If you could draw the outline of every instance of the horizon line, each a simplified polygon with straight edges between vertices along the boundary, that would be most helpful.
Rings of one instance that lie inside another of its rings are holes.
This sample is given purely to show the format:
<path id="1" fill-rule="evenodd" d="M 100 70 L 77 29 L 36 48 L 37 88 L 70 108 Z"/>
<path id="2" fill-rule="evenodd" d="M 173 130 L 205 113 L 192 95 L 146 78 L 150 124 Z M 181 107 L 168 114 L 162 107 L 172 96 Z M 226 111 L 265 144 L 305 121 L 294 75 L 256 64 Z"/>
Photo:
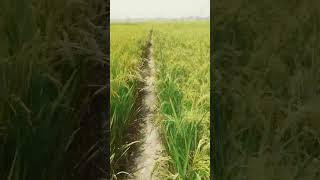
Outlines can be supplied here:
<path id="1" fill-rule="evenodd" d="M 138 21 L 145 20 L 188 20 L 205 19 L 210 19 L 210 16 L 190 16 L 188 17 L 173 17 L 175 18 L 171 17 L 151 17 L 141 18 L 143 17 L 139 18 L 110 18 L 110 22 L 113 21 L 135 21 L 140 20 Z"/>

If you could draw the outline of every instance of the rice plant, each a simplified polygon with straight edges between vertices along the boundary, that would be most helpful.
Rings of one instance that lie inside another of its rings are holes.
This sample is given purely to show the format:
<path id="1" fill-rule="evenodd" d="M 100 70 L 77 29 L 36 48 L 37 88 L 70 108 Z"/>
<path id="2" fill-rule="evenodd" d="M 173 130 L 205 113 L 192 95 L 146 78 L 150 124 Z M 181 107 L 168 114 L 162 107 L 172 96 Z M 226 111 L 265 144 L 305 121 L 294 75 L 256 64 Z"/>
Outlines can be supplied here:
<path id="1" fill-rule="evenodd" d="M 114 178 L 118 177 L 122 174 L 128 174 L 123 170 L 128 168 L 128 164 L 134 163 L 135 157 L 130 156 L 129 150 L 135 142 L 126 136 L 135 136 L 130 130 L 134 127 L 135 131 L 140 131 L 138 126 L 134 125 L 140 108 L 135 106 L 138 102 L 137 95 L 140 88 L 138 84 L 142 80 L 140 74 L 143 68 L 143 60 L 141 55 L 148 37 L 148 32 L 152 30 L 153 57 L 155 61 L 156 79 L 156 92 L 158 99 L 156 106 L 158 107 L 157 122 L 161 127 L 162 144 L 166 147 L 163 159 L 163 164 L 169 164 L 153 169 L 165 179 L 210 179 L 210 162 L 209 153 L 210 149 L 209 126 L 209 113 L 210 109 L 209 100 L 210 79 L 209 78 L 209 41 L 210 37 L 209 32 L 209 21 L 194 22 L 158 22 L 136 23 L 121 24 L 117 23 L 111 25 L 111 105 L 112 113 L 111 136 L 113 138 L 111 142 L 111 150 L 113 155 L 110 160 L 113 170 Z M 126 159 L 126 166 L 121 167 L 119 163 L 121 158 Z M 197 73 L 193 69 L 198 69 Z"/>
<path id="2" fill-rule="evenodd" d="M 215 69 L 214 74 L 213 88 L 221 100 L 219 105 L 221 109 L 220 114 L 221 118 L 220 127 L 221 131 L 218 144 L 223 153 L 219 154 L 220 165 L 217 170 L 218 179 L 245 179 L 249 180 L 258 179 L 319 179 L 319 173 L 319 113 L 315 110 L 319 105 L 319 51 L 319 1 L 303 2 L 271 1 L 260 3 L 250 3 L 243 1 L 234 4 L 230 1 L 218 2 L 213 10 L 215 19 L 212 26 L 214 35 L 213 60 Z"/>
<path id="3" fill-rule="evenodd" d="M 96 43 L 96 35 L 90 25 L 93 25 L 91 18 L 102 12 L 94 6 L 106 7 L 103 3 L 96 1 L 88 3 L 81 1 L 54 1 L 42 0 L 38 1 L 2 0 L 0 4 L 1 8 L 0 19 L 0 102 L 0 179 L 16 180 L 29 179 L 79 179 L 73 168 L 80 159 L 72 158 L 76 153 L 70 149 L 74 146 L 73 140 L 78 138 L 76 133 L 79 128 L 81 119 L 80 112 L 85 100 L 79 98 L 80 94 L 85 95 L 85 83 L 88 79 L 89 67 L 99 61 L 105 62 L 98 54 L 103 54 Z M 88 149 L 83 147 L 79 151 L 84 154 Z M 97 136 L 95 141 L 99 141 Z"/>
<path id="4" fill-rule="evenodd" d="M 134 123 L 139 106 L 137 103 L 138 86 L 140 79 L 141 56 L 146 40 L 148 31 L 143 26 L 139 25 L 111 24 L 111 40 L 110 49 L 111 53 L 110 57 L 111 61 L 110 66 L 110 77 L 111 95 L 110 102 L 111 106 L 110 141 L 110 149 L 111 155 L 110 159 L 112 175 L 116 177 L 124 171 L 123 166 L 127 164 L 129 151 L 128 151 L 133 143 L 128 141 L 129 130 L 133 128 Z"/>
<path id="5" fill-rule="evenodd" d="M 168 177 L 175 177 L 179 179 L 210 179 L 210 160 L 209 155 L 210 147 L 209 126 L 210 99 L 209 95 L 210 91 L 209 67 L 210 69 L 209 48 L 210 44 L 209 25 L 208 21 L 201 22 L 160 23 L 152 25 L 155 29 L 154 38 L 154 46 L 156 65 L 158 69 L 157 80 L 157 90 L 159 101 L 159 120 L 162 125 L 162 130 L 164 142 L 167 151 L 170 158 Z"/>

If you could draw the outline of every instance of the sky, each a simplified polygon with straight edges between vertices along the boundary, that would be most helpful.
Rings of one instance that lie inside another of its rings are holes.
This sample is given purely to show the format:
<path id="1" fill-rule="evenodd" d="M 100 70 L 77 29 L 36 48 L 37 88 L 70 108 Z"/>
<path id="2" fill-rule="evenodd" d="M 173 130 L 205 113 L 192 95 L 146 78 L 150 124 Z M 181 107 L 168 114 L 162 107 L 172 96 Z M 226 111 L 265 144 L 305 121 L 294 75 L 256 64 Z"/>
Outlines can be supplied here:
<path id="1" fill-rule="evenodd" d="M 210 0 L 111 0 L 110 5 L 110 12 L 111 20 L 118 19 L 127 19 L 148 18 L 177 18 L 194 16 L 205 17 L 210 17 Z"/>

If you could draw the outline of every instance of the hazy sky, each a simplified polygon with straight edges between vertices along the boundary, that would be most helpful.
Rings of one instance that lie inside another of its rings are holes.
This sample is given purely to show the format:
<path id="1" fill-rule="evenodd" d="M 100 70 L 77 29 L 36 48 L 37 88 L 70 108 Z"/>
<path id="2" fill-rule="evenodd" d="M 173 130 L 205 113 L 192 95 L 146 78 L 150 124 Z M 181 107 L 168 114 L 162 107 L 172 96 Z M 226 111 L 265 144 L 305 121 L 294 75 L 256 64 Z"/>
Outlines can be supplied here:
<path id="1" fill-rule="evenodd" d="M 194 16 L 209 17 L 210 13 L 210 0 L 111 0 L 110 7 L 111 19 L 142 18 L 158 18 L 156 17 L 165 18 L 174 18 Z"/>

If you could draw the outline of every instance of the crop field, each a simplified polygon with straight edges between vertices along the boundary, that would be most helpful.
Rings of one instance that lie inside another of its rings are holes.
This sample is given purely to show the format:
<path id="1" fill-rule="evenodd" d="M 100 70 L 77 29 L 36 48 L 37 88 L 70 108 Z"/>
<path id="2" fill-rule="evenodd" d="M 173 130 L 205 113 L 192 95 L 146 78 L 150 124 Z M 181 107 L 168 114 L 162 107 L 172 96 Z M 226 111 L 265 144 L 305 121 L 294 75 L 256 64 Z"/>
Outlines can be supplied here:
<path id="1" fill-rule="evenodd" d="M 129 149 L 132 142 L 125 144 L 126 133 L 132 128 L 134 114 L 136 114 L 138 110 L 135 105 L 135 101 L 137 100 L 137 89 L 140 76 L 139 71 L 142 51 L 146 40 L 148 31 L 144 26 L 128 25 L 112 25 L 110 29 L 111 38 L 110 41 L 110 51 L 112 52 L 110 55 L 111 62 L 110 63 L 110 90 L 111 97 L 110 101 L 111 107 L 110 138 L 110 155 L 111 173 L 116 174 L 115 170 L 119 169 L 122 163 L 118 163 L 121 159 L 125 159 L 124 153 Z"/>
<path id="2" fill-rule="evenodd" d="M 134 174 L 133 170 L 123 164 L 127 163 L 134 164 L 136 158 L 141 154 L 132 152 L 138 147 L 143 145 L 143 134 L 134 138 L 129 138 L 125 136 L 135 136 L 132 127 L 144 128 L 136 125 L 140 113 L 139 98 L 140 87 L 139 82 L 143 81 L 142 73 L 145 66 L 143 60 L 145 48 L 152 48 L 152 57 L 155 73 L 154 81 L 155 107 L 154 118 L 150 120 L 158 130 L 161 138 L 153 140 L 162 144 L 164 148 L 153 170 L 156 171 L 157 177 L 161 179 L 210 179 L 210 134 L 209 130 L 210 124 L 210 61 L 209 57 L 210 43 L 209 21 L 191 21 L 189 22 L 153 22 L 133 24 L 111 24 L 111 97 L 111 149 L 112 155 L 110 159 L 113 178 L 119 177 L 123 174 Z M 147 46 L 147 41 L 151 41 L 152 47 Z M 152 33 L 148 36 L 152 28 Z"/>
<path id="3" fill-rule="evenodd" d="M 19 180 L 95 179 L 103 177 L 97 167 L 105 169 L 95 158 L 103 160 L 103 155 L 95 145 L 100 139 L 99 135 L 104 130 L 96 128 L 98 123 L 102 123 L 106 106 L 105 102 L 107 98 L 105 91 L 100 90 L 106 85 L 105 78 L 107 74 L 105 67 L 107 48 L 102 48 L 108 46 L 106 31 L 99 27 L 104 25 L 98 21 L 105 21 L 104 17 L 100 16 L 105 10 L 107 2 L 96 0 L 85 3 L 81 1 L 47 0 L 32 1 L 8 0 L 0 0 L 1 9 L 0 16 L 0 63 L 0 179 Z M 103 110 L 99 105 L 91 106 L 103 102 Z M 94 78 L 93 74 L 99 76 L 98 78 Z M 95 112 L 88 110 L 95 108 Z"/>
<path id="4" fill-rule="evenodd" d="M 263 179 L 319 179 L 320 167 L 319 150 L 320 127 L 319 120 L 320 90 L 319 86 L 320 78 L 320 63 L 319 46 L 320 36 L 319 1 L 300 2 L 284 1 L 265 1 L 261 3 L 250 3 L 246 1 L 236 1 L 228 0 L 215 3 L 214 14 L 214 20 L 212 26 L 214 36 L 212 57 L 214 70 L 214 79 L 211 86 L 215 91 L 215 103 L 221 110 L 216 116 L 218 121 L 216 129 L 220 131 L 215 139 L 217 158 L 213 160 L 217 179 L 231 180 L 238 179 L 248 180 Z"/>

